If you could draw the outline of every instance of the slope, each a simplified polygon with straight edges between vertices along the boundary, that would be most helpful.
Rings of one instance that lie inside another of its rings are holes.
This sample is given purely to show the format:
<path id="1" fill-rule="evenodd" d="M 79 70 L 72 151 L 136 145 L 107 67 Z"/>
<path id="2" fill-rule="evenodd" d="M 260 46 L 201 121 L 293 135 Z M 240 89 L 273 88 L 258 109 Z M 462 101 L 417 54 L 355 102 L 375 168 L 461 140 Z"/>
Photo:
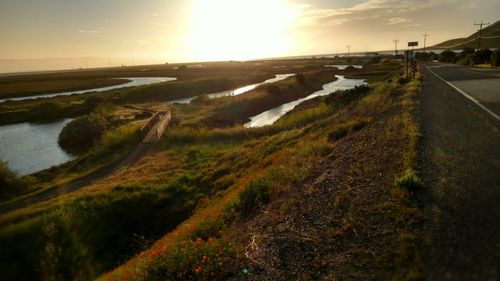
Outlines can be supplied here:
<path id="1" fill-rule="evenodd" d="M 443 49 L 462 49 L 468 47 L 477 48 L 477 39 L 479 34 L 479 30 L 471 35 L 465 38 L 459 38 L 451 39 L 435 45 L 430 48 Z M 496 48 L 500 46 L 500 20 L 487 26 L 482 30 L 481 43 L 481 47 L 490 48 Z"/>

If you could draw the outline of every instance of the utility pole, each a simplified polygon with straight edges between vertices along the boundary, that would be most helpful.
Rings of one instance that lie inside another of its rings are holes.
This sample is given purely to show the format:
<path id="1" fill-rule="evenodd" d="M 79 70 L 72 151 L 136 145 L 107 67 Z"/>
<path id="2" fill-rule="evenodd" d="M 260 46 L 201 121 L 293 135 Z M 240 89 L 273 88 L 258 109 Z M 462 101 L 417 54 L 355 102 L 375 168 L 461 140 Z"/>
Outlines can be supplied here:
<path id="1" fill-rule="evenodd" d="M 423 51 L 425 54 L 426 48 L 426 38 L 430 36 L 429 34 L 424 34 L 422 35 L 424 38 Z"/>
<path id="2" fill-rule="evenodd" d="M 481 23 L 474 23 L 474 26 L 479 26 L 478 43 L 478 48 L 477 48 L 479 51 L 480 47 L 480 42 L 482 34 L 482 30 L 483 26 L 486 26 L 490 24 L 491 23 L 484 23 L 482 20 Z"/>
<path id="3" fill-rule="evenodd" d="M 347 45 L 346 47 L 348 51 L 347 54 L 348 59 L 350 56 L 350 51 L 351 45 Z"/>
<path id="4" fill-rule="evenodd" d="M 393 40 L 393 41 L 395 45 L 395 56 L 399 55 L 398 54 L 397 45 L 399 42 L 399 41 L 400 40 L 397 39 Z"/>

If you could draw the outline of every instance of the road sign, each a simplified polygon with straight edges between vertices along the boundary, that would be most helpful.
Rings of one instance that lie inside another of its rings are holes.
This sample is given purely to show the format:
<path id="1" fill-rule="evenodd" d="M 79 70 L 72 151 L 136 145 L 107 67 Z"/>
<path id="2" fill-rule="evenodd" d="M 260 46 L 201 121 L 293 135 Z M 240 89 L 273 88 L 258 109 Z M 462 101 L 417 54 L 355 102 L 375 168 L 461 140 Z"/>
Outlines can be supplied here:
<path id="1" fill-rule="evenodd" d="M 418 41 L 414 41 L 412 42 L 408 42 L 408 47 L 413 47 L 418 46 Z"/>

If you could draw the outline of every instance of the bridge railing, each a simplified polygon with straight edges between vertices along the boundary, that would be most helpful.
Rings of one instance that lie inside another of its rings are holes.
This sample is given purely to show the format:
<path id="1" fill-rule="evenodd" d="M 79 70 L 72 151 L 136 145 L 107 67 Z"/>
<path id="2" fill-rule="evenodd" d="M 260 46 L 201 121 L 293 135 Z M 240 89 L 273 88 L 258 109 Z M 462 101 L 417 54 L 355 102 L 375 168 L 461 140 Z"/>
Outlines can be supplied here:
<path id="1" fill-rule="evenodd" d="M 142 139 L 144 139 L 155 125 L 160 119 L 160 116 L 161 112 L 157 112 L 151 117 L 141 129 L 141 135 Z"/>
<path id="2" fill-rule="evenodd" d="M 141 136 L 144 142 L 156 142 L 159 140 L 165 129 L 169 124 L 171 120 L 171 112 L 169 111 L 167 112 L 158 112 L 153 115 L 146 123 L 141 129 Z M 152 130 L 156 130 L 153 133 Z M 154 135 L 150 135 L 150 133 L 153 134 Z"/>
<path id="3" fill-rule="evenodd" d="M 165 129 L 169 124 L 171 120 L 171 111 L 167 112 L 162 116 L 158 122 L 158 125 L 156 129 L 156 140 L 158 141 L 163 133 Z"/>

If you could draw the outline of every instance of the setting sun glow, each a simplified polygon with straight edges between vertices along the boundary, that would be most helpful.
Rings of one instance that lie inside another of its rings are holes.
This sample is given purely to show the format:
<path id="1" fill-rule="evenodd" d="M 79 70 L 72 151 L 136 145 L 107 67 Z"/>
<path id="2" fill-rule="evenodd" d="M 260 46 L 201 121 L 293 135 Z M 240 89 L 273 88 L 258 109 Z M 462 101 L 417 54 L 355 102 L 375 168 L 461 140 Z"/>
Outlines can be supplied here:
<path id="1" fill-rule="evenodd" d="M 231 60 L 242 60 L 280 55 L 294 46 L 286 29 L 292 25 L 294 18 L 292 10 L 287 5 L 285 1 L 279 0 L 256 0 L 252 1 L 230 0 L 215 0 L 211 1 L 201 0 L 196 0 L 193 4 L 190 27 L 186 39 L 189 47 L 187 55 L 193 59 L 206 60 L 226 59 Z"/>

